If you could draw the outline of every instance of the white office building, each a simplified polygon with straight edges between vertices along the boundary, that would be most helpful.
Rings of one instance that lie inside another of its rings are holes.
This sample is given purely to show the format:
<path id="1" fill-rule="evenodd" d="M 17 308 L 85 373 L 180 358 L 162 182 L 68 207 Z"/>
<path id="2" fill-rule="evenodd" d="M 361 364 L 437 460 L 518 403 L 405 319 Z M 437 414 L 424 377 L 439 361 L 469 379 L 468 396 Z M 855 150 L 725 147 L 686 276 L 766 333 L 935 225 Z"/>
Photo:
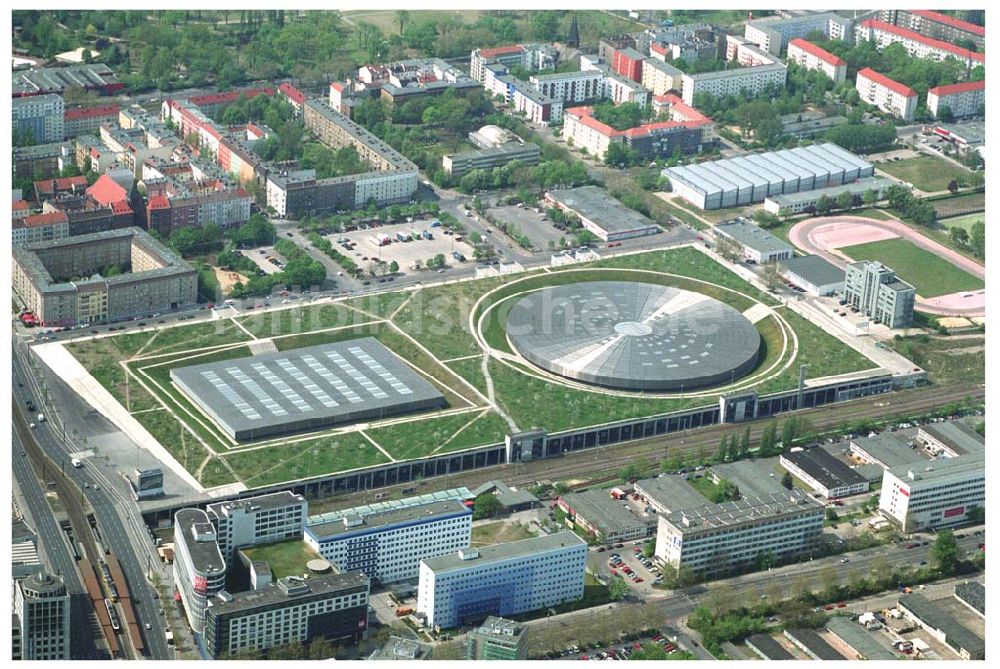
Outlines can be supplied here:
<path id="1" fill-rule="evenodd" d="M 913 119 L 916 111 L 918 96 L 911 88 L 869 68 L 864 68 L 857 73 L 856 82 L 856 88 L 862 101 L 877 107 L 882 111 L 904 120 L 908 121 Z"/>
<path id="2" fill-rule="evenodd" d="M 699 574 L 708 575 L 753 563 L 759 556 L 768 555 L 776 559 L 797 555 L 813 549 L 822 530 L 825 508 L 801 492 L 795 490 L 761 497 L 747 497 L 739 500 L 681 510 L 659 517 L 655 554 L 658 561 L 675 569 L 685 568 Z"/>
<path id="3" fill-rule="evenodd" d="M 844 82 L 846 78 L 847 68 L 846 61 L 813 43 L 800 38 L 795 38 L 789 42 L 787 53 L 787 62 L 794 62 L 808 70 L 820 70 L 836 84 Z"/>
<path id="4" fill-rule="evenodd" d="M 70 599 L 62 577 L 39 572 L 14 582 L 13 605 L 13 621 L 21 646 L 21 660 L 70 660 L 71 618 Z"/>
<path id="5" fill-rule="evenodd" d="M 985 454 L 970 454 L 952 458 L 940 459 L 919 463 L 906 464 L 887 469 L 883 476 L 879 507 L 881 514 L 902 528 L 904 532 L 931 530 L 967 522 L 971 508 L 985 508 Z"/>
<path id="6" fill-rule="evenodd" d="M 326 516 L 311 517 L 304 532 L 306 543 L 324 558 L 337 566 L 342 572 L 358 571 L 383 584 L 418 577 L 421 560 L 441 555 L 452 554 L 471 545 L 472 510 L 460 501 L 453 499 L 429 501 L 422 498 L 412 498 L 397 506 L 377 508 L 361 507 Z"/>
<path id="7" fill-rule="evenodd" d="M 467 622 L 478 622 L 490 615 L 507 616 L 575 601 L 583 597 L 587 549 L 587 543 L 573 532 L 565 531 L 524 540 L 476 549 L 466 549 L 450 555 L 426 559 L 420 562 L 417 613 L 423 616 L 428 627 L 452 628 Z"/>
<path id="8" fill-rule="evenodd" d="M 205 611 L 211 598 L 224 589 L 227 569 L 217 538 L 216 531 L 207 514 L 199 509 L 182 509 L 174 515 L 174 553 L 173 574 L 175 586 L 180 595 L 190 628 L 199 633 L 203 633 L 205 621 Z"/>
<path id="9" fill-rule="evenodd" d="M 209 504 L 205 513 L 215 528 L 220 551 L 227 563 L 231 565 L 237 548 L 247 547 L 302 538 L 303 530 L 308 511 L 308 504 L 303 496 L 285 491 L 246 499 Z"/>
<path id="10" fill-rule="evenodd" d="M 979 115 L 985 103 L 985 80 L 973 82 L 967 82 L 935 87 L 928 90 L 927 99 L 927 108 L 936 119 L 944 108 L 948 108 L 955 118 Z"/>

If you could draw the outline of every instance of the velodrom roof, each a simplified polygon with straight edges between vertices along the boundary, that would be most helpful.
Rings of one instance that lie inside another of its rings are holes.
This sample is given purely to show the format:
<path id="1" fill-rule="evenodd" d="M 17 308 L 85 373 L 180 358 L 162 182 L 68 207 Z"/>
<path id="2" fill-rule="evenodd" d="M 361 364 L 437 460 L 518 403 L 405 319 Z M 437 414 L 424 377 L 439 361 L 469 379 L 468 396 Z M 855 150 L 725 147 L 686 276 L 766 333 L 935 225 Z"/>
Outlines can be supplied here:
<path id="1" fill-rule="evenodd" d="M 548 371 L 577 380 L 608 387 L 647 391 L 682 390 L 730 382 L 755 368 L 761 351 L 761 338 L 755 327 L 737 310 L 703 294 L 655 284 L 618 281 L 591 281 L 551 287 L 534 292 L 515 302 L 505 324 L 511 344 L 524 358 Z"/>
<path id="2" fill-rule="evenodd" d="M 236 440 L 257 439 L 278 434 L 438 408 L 445 405 L 444 397 L 428 382 L 372 336 L 339 342 L 231 360 L 171 369 L 171 379 L 199 408 L 214 419 L 229 436 Z"/>

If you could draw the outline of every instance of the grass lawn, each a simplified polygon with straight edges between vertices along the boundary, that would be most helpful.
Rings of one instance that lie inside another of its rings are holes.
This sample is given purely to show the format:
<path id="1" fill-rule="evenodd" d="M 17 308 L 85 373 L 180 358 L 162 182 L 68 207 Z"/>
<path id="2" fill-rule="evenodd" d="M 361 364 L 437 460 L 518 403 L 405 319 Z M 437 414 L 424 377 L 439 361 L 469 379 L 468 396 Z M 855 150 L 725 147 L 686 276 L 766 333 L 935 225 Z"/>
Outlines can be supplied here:
<path id="1" fill-rule="evenodd" d="M 672 201 L 662 200 L 666 211 L 672 216 L 686 223 L 697 230 L 706 230 L 708 226 L 705 222 L 701 220 L 695 215 L 686 210 L 685 208 L 676 204 L 677 200 Z"/>
<path id="2" fill-rule="evenodd" d="M 445 416 L 414 420 L 374 429 L 366 430 L 367 434 L 396 459 L 403 460 L 424 457 L 434 452 L 449 452 L 477 446 L 502 442 L 508 429 L 506 422 L 493 412 L 477 411 Z"/>
<path id="3" fill-rule="evenodd" d="M 914 285 L 921 297 L 933 297 L 962 291 L 977 290 L 984 287 L 983 281 L 950 264 L 946 261 L 904 239 L 891 239 L 847 247 L 840 249 L 855 261 L 874 260 L 894 269 L 902 279 Z"/>
<path id="4" fill-rule="evenodd" d="M 983 382 L 985 378 L 985 339 L 932 339 L 926 336 L 917 336 L 904 338 L 891 344 L 895 350 L 928 371 L 931 380 L 942 385 L 963 382 Z"/>
<path id="5" fill-rule="evenodd" d="M 512 542 L 530 538 L 536 536 L 528 531 L 521 523 L 508 524 L 502 521 L 484 524 L 473 527 L 471 541 L 473 547 L 479 547 Z"/>
<path id="6" fill-rule="evenodd" d="M 912 183 L 915 188 L 927 192 L 933 192 L 946 190 L 950 181 L 967 176 L 970 172 L 945 160 L 931 156 L 923 155 L 896 162 L 890 162 L 878 165 L 879 169 L 903 181 Z"/>
<path id="7" fill-rule="evenodd" d="M 931 202 L 940 219 L 963 214 L 972 211 L 981 211 L 985 209 L 985 191 L 975 191 L 958 194 L 954 196 L 932 200 Z"/>
<path id="8" fill-rule="evenodd" d="M 704 476 L 702 477 L 689 480 L 689 484 L 694 488 L 708 500 L 712 500 L 712 494 L 717 490 L 719 486 L 713 482 L 709 477 Z"/>
<path id="9" fill-rule="evenodd" d="M 895 217 L 883 210 L 875 208 L 864 208 L 846 212 L 846 215 L 864 217 L 879 220 L 893 220 Z"/>
<path id="10" fill-rule="evenodd" d="M 240 549 L 252 560 L 262 560 L 268 563 L 275 580 L 290 576 L 300 576 L 308 572 L 306 565 L 308 561 L 322 558 L 302 540 L 290 540 L 277 543 Z"/>
<path id="11" fill-rule="evenodd" d="M 938 223 L 945 228 L 952 228 L 956 227 L 964 229 L 971 234 L 972 228 L 976 223 L 985 222 L 985 211 L 978 213 L 941 220 Z"/>

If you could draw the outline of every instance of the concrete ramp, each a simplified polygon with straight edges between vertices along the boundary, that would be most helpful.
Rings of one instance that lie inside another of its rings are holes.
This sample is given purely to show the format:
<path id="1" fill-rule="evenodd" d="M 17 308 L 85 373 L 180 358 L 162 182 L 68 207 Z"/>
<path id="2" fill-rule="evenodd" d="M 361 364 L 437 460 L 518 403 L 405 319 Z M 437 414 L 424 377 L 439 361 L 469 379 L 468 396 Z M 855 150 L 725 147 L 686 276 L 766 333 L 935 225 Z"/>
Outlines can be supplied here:
<path id="1" fill-rule="evenodd" d="M 761 320 L 769 316 L 773 313 L 771 307 L 758 303 L 743 312 L 743 316 L 747 318 L 750 322 L 755 324 Z"/>
<path id="2" fill-rule="evenodd" d="M 246 344 L 253 356 L 279 352 L 272 339 L 262 339 L 251 341 Z"/>

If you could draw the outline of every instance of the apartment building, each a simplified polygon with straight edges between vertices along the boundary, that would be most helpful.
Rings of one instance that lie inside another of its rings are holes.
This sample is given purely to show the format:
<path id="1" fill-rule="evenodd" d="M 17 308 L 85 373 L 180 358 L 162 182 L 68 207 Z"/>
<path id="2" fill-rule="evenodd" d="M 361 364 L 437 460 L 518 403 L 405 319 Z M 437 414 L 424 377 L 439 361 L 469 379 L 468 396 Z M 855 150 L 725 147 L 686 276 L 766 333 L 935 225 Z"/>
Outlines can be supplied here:
<path id="1" fill-rule="evenodd" d="M 897 278 L 892 269 L 871 260 L 848 264 L 845 276 L 845 288 L 844 297 L 848 304 L 857 308 L 864 314 L 877 323 L 882 323 L 893 329 L 909 327 L 912 322 L 916 291 L 913 286 Z"/>
<path id="2" fill-rule="evenodd" d="M 744 498 L 737 501 L 712 504 L 677 511 L 659 517 L 655 553 L 657 560 L 676 569 L 684 568 L 703 575 L 717 574 L 752 563 L 764 554 L 779 560 L 808 552 L 814 548 L 822 530 L 824 515 L 824 507 L 801 492 L 793 490 L 786 493 Z"/>
<path id="3" fill-rule="evenodd" d="M 967 522 L 973 508 L 985 509 L 985 454 L 969 454 L 962 456 L 901 465 L 887 469 L 884 473 L 879 504 L 880 513 L 907 533 L 931 530 Z"/>
<path id="4" fill-rule="evenodd" d="M 573 532 L 565 531 L 514 542 L 473 549 L 464 549 L 454 554 L 425 559 L 420 562 L 417 612 L 429 627 L 448 628 L 485 619 L 488 615 L 505 616 L 541 609 L 580 599 L 583 595 L 587 550 L 587 543 Z"/>
<path id="5" fill-rule="evenodd" d="M 946 107 L 954 118 L 961 118 L 983 114 L 985 102 L 985 80 L 974 82 L 965 82 L 935 87 L 928 90 L 926 106 L 934 117 L 938 118 Z"/>
<path id="6" fill-rule="evenodd" d="M 561 122 L 563 114 L 563 104 L 561 100 L 552 98 L 536 90 L 529 84 L 513 78 L 513 95 L 511 101 L 514 110 L 521 113 L 532 122 L 544 125 Z"/>
<path id="7" fill-rule="evenodd" d="M 63 577 L 39 571 L 14 582 L 13 603 L 13 623 L 20 646 L 20 659 L 32 661 L 51 660 L 71 660 L 71 605 Z"/>
<path id="8" fill-rule="evenodd" d="M 277 89 L 278 93 L 295 108 L 296 112 L 301 113 L 305 102 L 307 98 L 306 94 L 301 91 L 289 82 L 282 82 Z"/>
<path id="9" fill-rule="evenodd" d="M 377 510 L 361 507 L 338 513 L 335 517 L 321 516 L 310 518 L 305 530 L 305 542 L 342 571 L 358 571 L 384 584 L 418 577 L 421 560 L 441 555 L 451 554 L 470 547 L 472 512 L 466 505 L 454 499 L 430 502 L 419 498 L 402 499 L 400 506 Z"/>
<path id="10" fill-rule="evenodd" d="M 59 211 L 49 212 L 16 218 L 12 221 L 12 244 L 21 245 L 62 239 L 70 236 L 70 229 L 69 218 L 65 212 Z"/>
<path id="11" fill-rule="evenodd" d="M 284 491 L 276 493 L 238 500 L 209 504 L 205 512 L 209 520 L 216 529 L 216 541 L 227 564 L 232 564 L 238 548 L 302 538 L 309 505 L 303 496 Z"/>
<path id="12" fill-rule="evenodd" d="M 558 60 L 558 52 L 553 46 L 542 44 L 522 44 L 472 50 L 470 57 L 470 76 L 476 81 L 484 83 L 486 76 L 486 66 L 493 64 L 499 64 L 507 68 L 519 67 L 530 70 L 541 70 L 553 68 Z"/>
<path id="13" fill-rule="evenodd" d="M 529 643 L 528 644 L 529 633 L 527 625 L 495 616 L 489 616 L 482 625 L 473 629 L 467 634 L 466 649 L 466 660 L 517 660 L 524 661 L 528 659 Z"/>
<path id="14" fill-rule="evenodd" d="M 531 75 L 529 82 L 540 93 L 551 98 L 560 100 L 564 103 L 577 103 L 598 98 L 604 97 L 604 73 L 598 70 Z"/>
<path id="15" fill-rule="evenodd" d="M 948 58 L 955 58 L 970 68 L 980 65 L 985 65 L 985 54 L 969 50 L 944 41 L 927 37 L 911 30 L 875 19 L 867 19 L 855 28 L 855 40 L 871 42 L 880 50 L 894 43 L 901 43 L 911 57 L 941 60 Z"/>
<path id="16" fill-rule="evenodd" d="M 14 177 L 18 179 L 31 178 L 47 179 L 56 176 L 73 159 L 74 148 L 71 143 L 61 141 L 50 143 L 19 147 L 13 147 Z"/>
<path id="17" fill-rule="evenodd" d="M 970 40 L 975 43 L 977 51 L 985 51 L 985 27 L 976 25 L 952 16 L 929 10 L 905 10 L 885 9 L 879 11 L 879 18 L 883 21 L 911 30 L 924 36 L 948 42 L 956 43 L 962 40 Z"/>
<path id="18" fill-rule="evenodd" d="M 335 645 L 355 645 L 363 638 L 367 630 L 370 588 L 369 579 L 362 574 L 350 573 L 315 576 L 305 579 L 289 576 L 261 588 L 233 595 L 224 591 L 209 601 L 205 614 L 204 639 L 206 654 L 215 659 L 223 659 L 234 654 L 250 651 L 261 652 L 273 647 L 289 644 L 306 645 L 318 639 L 324 639 Z"/>
<path id="19" fill-rule="evenodd" d="M 661 96 L 672 90 L 680 91 L 682 83 L 683 72 L 669 63 L 653 58 L 649 58 L 643 61 L 643 66 L 641 84 L 654 96 Z"/>
<path id="20" fill-rule="evenodd" d="M 641 84 L 634 80 L 609 71 L 606 75 L 604 83 L 604 97 L 610 100 L 616 105 L 627 103 L 634 103 L 644 107 L 648 104 L 649 93 Z M 641 79 L 641 72 L 639 78 Z"/>
<path id="21" fill-rule="evenodd" d="M 103 124 L 110 124 L 117 125 L 120 108 L 116 105 L 101 105 L 103 106 L 65 110 L 64 115 L 64 139 L 71 139 L 84 134 L 92 134 L 98 131 Z"/>
<path id="22" fill-rule="evenodd" d="M 13 97 L 11 101 L 12 113 L 12 139 L 15 146 L 21 144 L 40 144 L 64 141 L 64 102 L 62 96 L 55 94 L 45 94 L 22 97 Z"/>
<path id="23" fill-rule="evenodd" d="M 612 57 L 609 62 L 613 71 L 621 76 L 636 82 L 641 82 L 642 78 L 642 64 L 646 57 L 631 47 L 615 50 Z"/>
<path id="24" fill-rule="evenodd" d="M 181 308 L 195 303 L 197 296 L 197 273 L 181 257 L 140 229 L 132 227 L 13 247 L 13 287 L 25 305 L 44 325 L 61 326 L 123 320 Z M 128 269 L 119 275 L 104 277 L 97 273 L 113 266 Z"/>
<path id="25" fill-rule="evenodd" d="M 795 38 L 803 38 L 813 32 L 822 32 L 827 39 L 849 40 L 852 36 L 851 29 L 854 25 L 852 20 L 831 12 L 818 14 L 807 13 L 797 16 L 781 19 L 764 19 L 748 21 L 745 27 L 744 36 L 746 40 L 758 45 L 764 50 L 776 56 L 781 54 L 788 42 Z"/>
<path id="26" fill-rule="evenodd" d="M 846 81 L 847 63 L 843 59 L 816 45 L 801 38 L 794 38 L 788 43 L 787 62 L 794 62 L 808 70 L 820 70 L 836 84 Z"/>
<path id="27" fill-rule="evenodd" d="M 732 95 L 737 96 L 747 94 L 752 96 L 757 95 L 769 87 L 781 88 L 785 85 L 787 74 L 787 66 L 777 62 L 772 64 L 702 73 L 682 75 L 682 98 L 685 104 L 693 106 L 695 96 L 704 93 L 717 97 Z"/>
<path id="28" fill-rule="evenodd" d="M 857 73 L 856 82 L 856 88 L 862 101 L 877 107 L 882 111 L 906 121 L 912 120 L 915 114 L 918 96 L 911 88 L 869 68 L 864 68 Z"/>
<path id="29" fill-rule="evenodd" d="M 711 129 L 711 121 L 702 115 L 701 120 L 661 121 L 642 125 L 625 130 L 617 130 L 593 117 L 593 107 L 575 107 L 564 111 L 563 138 L 572 138 L 574 148 L 586 149 L 589 154 L 602 161 L 609 146 L 616 143 L 623 144 L 635 150 L 638 158 L 645 161 L 674 155 L 677 150 L 684 154 L 698 153 L 706 141 L 706 130 Z"/>

